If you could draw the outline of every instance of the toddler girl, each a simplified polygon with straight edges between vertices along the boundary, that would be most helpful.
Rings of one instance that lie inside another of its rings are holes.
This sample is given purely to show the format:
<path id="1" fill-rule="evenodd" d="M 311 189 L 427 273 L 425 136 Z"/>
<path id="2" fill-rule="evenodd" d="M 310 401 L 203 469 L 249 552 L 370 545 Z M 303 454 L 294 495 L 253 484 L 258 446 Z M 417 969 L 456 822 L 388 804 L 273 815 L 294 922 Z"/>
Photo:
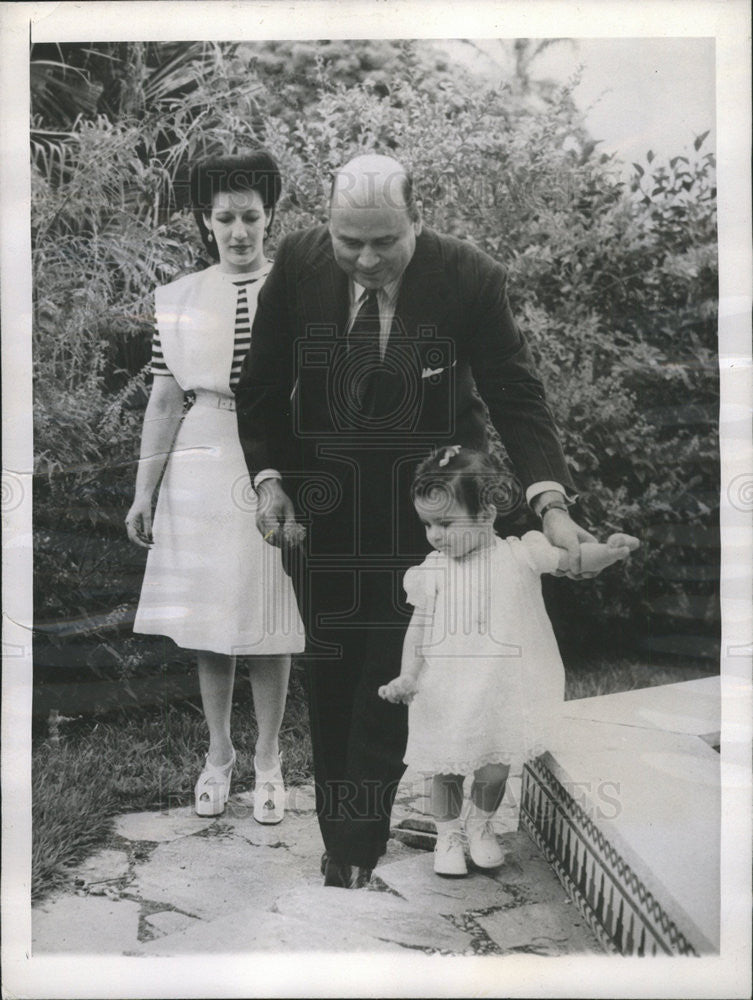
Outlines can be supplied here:
<path id="1" fill-rule="evenodd" d="M 539 531 L 503 540 L 494 534 L 495 505 L 507 477 L 491 456 L 454 445 L 429 457 L 417 469 L 411 495 L 433 551 L 420 566 L 409 569 L 404 579 L 407 600 L 415 608 L 404 641 L 400 675 L 378 690 L 387 701 L 409 703 L 409 735 L 404 761 L 414 769 L 433 774 L 431 801 L 438 831 L 433 868 L 441 876 L 467 875 L 460 817 L 465 775 L 474 774 L 465 831 L 471 861 L 480 868 L 496 868 L 505 858 L 491 827 L 491 818 L 502 800 L 510 767 L 543 752 L 543 730 L 564 699 L 564 668 L 542 598 L 539 575 L 568 567 L 567 552 L 551 545 Z M 636 538 L 613 534 L 606 543 L 581 543 L 582 572 L 595 573 L 626 556 L 640 544 Z"/>

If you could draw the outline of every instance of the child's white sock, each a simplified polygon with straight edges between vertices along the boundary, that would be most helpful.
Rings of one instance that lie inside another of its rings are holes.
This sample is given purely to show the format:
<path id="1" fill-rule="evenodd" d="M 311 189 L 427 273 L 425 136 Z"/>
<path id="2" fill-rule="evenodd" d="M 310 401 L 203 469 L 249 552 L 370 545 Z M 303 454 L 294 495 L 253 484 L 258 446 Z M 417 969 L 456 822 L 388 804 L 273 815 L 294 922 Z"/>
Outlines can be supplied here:
<path id="1" fill-rule="evenodd" d="M 466 825 L 481 825 L 490 819 L 495 814 L 496 810 L 488 812 L 481 809 L 471 799 L 466 816 Z"/>
<path id="2" fill-rule="evenodd" d="M 438 836 L 446 836 L 453 832 L 461 832 L 462 826 L 460 816 L 447 820 L 435 820 Z"/>
<path id="3" fill-rule="evenodd" d="M 470 856 L 475 865 L 481 868 L 496 868 L 504 862 L 504 853 L 498 842 L 490 822 L 494 812 L 481 809 L 471 800 L 465 823 L 465 828 Z"/>
<path id="4" fill-rule="evenodd" d="M 462 877 L 468 873 L 463 844 L 461 820 L 459 816 L 453 819 L 436 821 L 437 833 L 437 839 L 434 851 L 434 870 L 439 876 Z"/>

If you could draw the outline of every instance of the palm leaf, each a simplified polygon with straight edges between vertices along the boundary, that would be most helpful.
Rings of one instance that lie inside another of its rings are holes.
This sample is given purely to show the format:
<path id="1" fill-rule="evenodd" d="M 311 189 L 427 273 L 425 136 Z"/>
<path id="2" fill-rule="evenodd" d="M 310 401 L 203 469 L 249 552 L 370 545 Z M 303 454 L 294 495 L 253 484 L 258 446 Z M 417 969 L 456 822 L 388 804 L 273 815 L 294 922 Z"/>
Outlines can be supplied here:
<path id="1" fill-rule="evenodd" d="M 87 72 L 60 61 L 40 59 L 30 61 L 30 88 L 32 112 L 49 125 L 70 127 L 80 114 L 92 114 L 96 112 L 98 102 L 103 90 L 102 84 L 93 82 Z"/>

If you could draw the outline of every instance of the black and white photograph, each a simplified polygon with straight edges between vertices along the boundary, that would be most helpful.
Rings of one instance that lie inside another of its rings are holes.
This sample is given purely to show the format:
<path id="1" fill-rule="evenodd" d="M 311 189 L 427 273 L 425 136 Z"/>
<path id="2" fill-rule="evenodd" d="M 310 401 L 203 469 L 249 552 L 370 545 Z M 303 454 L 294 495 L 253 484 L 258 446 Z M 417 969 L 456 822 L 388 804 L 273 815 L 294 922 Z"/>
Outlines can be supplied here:
<path id="1" fill-rule="evenodd" d="M 411 1 L 0 3 L 3 431 L 3 995 L 35 998 L 381 996 L 746 997 L 751 989 L 751 770 L 753 550 L 749 8 L 736 0 L 627 3 L 501 0 L 465 6 Z"/>

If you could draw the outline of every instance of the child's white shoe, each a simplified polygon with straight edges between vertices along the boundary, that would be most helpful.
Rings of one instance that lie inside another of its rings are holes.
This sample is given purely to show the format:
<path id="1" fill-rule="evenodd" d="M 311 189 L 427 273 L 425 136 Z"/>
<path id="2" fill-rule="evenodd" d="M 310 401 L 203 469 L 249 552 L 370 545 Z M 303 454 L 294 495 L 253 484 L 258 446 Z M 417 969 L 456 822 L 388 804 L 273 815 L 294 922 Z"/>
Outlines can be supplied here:
<path id="1" fill-rule="evenodd" d="M 497 868 L 503 863 L 505 855 L 496 838 L 490 818 L 470 818 L 466 820 L 465 829 L 471 859 L 478 868 Z"/>
<path id="2" fill-rule="evenodd" d="M 449 877 L 461 877 L 467 875 L 468 871 L 465 858 L 462 833 L 459 829 L 454 829 L 448 832 L 438 834 L 434 852 L 434 872 L 439 875 Z"/>

